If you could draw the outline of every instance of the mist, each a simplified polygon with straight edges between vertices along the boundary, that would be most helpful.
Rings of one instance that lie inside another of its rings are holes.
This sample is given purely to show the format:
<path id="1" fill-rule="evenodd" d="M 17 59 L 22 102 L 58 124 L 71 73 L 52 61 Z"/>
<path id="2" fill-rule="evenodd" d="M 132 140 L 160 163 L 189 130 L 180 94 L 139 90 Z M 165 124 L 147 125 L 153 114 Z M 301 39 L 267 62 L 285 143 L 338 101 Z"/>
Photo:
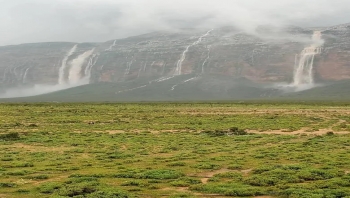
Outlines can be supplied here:
<path id="1" fill-rule="evenodd" d="M 225 26 L 235 26 L 249 33 L 253 33 L 258 25 L 265 25 L 284 26 L 289 25 L 304 26 L 326 26 L 347 23 L 350 16 L 350 0 L 339 0 L 335 1 L 327 0 L 269 0 L 268 2 L 259 0 L 219 0 L 215 1 L 207 0 L 179 0 L 175 1 L 153 0 L 52 0 L 0 0 L 0 27 L 1 31 L 0 45 L 9 45 L 23 43 L 57 41 L 84 42 L 97 42 L 137 35 L 154 31 L 176 31 L 182 28 L 203 28 L 210 29 Z"/>

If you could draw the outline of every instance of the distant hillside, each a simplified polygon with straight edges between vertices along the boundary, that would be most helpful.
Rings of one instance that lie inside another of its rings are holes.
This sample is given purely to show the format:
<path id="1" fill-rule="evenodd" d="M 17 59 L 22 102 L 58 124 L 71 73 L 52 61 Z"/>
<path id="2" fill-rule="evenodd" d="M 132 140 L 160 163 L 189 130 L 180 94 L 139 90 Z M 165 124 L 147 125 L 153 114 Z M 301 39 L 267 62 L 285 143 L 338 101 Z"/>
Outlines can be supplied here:
<path id="1" fill-rule="evenodd" d="M 145 79 L 130 82 L 110 83 L 98 83 L 80 86 L 65 90 L 38 96 L 10 99 L 0 99 L 0 102 L 120 102 L 165 101 L 245 101 L 249 100 L 266 101 L 272 101 L 279 100 L 284 101 L 317 100 L 325 100 L 342 101 L 350 99 L 350 81 L 345 81 L 332 83 L 312 89 L 300 92 L 293 93 L 289 93 L 277 88 L 273 87 L 273 84 L 257 84 L 245 79 L 237 79 L 223 78 L 219 76 L 204 76 L 185 82 L 187 80 L 193 78 L 193 75 L 185 75 L 175 77 L 171 79 L 159 82 L 152 81 Z"/>
<path id="2" fill-rule="evenodd" d="M 274 83 L 289 83 L 293 81 L 293 72 L 298 62 L 300 52 L 312 43 L 313 28 L 290 27 L 279 29 L 266 26 L 259 27 L 254 34 L 247 34 L 233 27 L 227 27 L 211 30 L 189 29 L 178 32 L 156 32 L 128 38 L 109 41 L 102 43 L 35 43 L 0 47 L 0 98 L 26 96 L 58 91 L 47 95 L 25 98 L 29 100 L 62 101 L 129 101 L 202 100 L 229 100 L 277 98 L 344 98 L 348 97 L 346 93 L 347 87 L 343 81 L 350 80 L 350 24 L 342 25 L 318 29 L 322 34 L 323 41 L 322 50 L 312 59 L 313 63 L 312 74 L 316 83 L 339 82 L 331 85 L 293 94 L 272 88 Z M 329 96 L 328 90 L 336 92 Z M 171 91 L 172 87 L 177 84 L 175 88 Z"/>

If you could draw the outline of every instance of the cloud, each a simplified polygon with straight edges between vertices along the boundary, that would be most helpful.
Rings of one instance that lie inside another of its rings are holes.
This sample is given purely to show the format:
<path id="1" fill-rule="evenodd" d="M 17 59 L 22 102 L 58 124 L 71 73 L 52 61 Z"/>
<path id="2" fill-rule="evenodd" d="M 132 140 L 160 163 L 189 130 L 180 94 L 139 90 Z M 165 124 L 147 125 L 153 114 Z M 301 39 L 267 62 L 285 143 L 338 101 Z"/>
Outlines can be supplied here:
<path id="1" fill-rule="evenodd" d="M 236 26 L 246 31 L 252 31 L 259 25 L 274 25 L 325 26 L 349 22 L 350 14 L 350 1 L 346 0 L 270 0 L 266 1 L 258 0 L 180 0 L 173 1 L 159 0 L 40 0 L 0 0 L 0 45 L 34 42 L 57 41 L 74 41 L 78 42 L 99 41 L 125 37 L 160 30 L 176 30 L 180 28 L 214 28 L 222 26 Z"/>

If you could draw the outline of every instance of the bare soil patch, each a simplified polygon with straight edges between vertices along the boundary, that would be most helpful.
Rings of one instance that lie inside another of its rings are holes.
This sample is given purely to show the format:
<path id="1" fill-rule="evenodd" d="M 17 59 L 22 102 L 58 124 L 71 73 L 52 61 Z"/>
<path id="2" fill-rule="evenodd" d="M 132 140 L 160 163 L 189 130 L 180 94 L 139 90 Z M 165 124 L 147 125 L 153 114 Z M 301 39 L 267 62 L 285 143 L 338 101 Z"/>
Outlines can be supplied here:
<path id="1" fill-rule="evenodd" d="M 248 133 L 259 134 L 263 134 L 274 135 L 272 134 L 279 135 L 324 135 L 328 133 L 328 132 L 332 132 L 335 134 L 339 134 L 341 135 L 346 134 L 350 134 L 350 132 L 348 131 L 335 131 L 327 129 L 321 129 L 317 131 L 309 132 L 308 133 L 305 129 L 301 129 L 303 130 L 300 130 L 289 132 L 283 130 L 279 130 L 265 131 L 261 132 L 256 130 L 248 130 Z"/>
<path id="2" fill-rule="evenodd" d="M 209 183 L 208 182 L 208 180 L 214 176 L 214 175 L 222 173 L 230 172 L 232 170 L 226 169 L 222 169 L 218 170 L 210 172 L 205 172 L 198 175 L 201 177 L 202 177 L 201 180 L 203 184 Z"/>
<path id="3" fill-rule="evenodd" d="M 20 143 L 16 143 L 9 146 L 7 146 L 7 148 L 22 149 L 29 152 L 39 152 L 37 151 L 44 152 L 58 152 L 62 153 L 71 149 L 72 148 L 66 147 L 50 147 L 38 145 L 29 145 Z"/>

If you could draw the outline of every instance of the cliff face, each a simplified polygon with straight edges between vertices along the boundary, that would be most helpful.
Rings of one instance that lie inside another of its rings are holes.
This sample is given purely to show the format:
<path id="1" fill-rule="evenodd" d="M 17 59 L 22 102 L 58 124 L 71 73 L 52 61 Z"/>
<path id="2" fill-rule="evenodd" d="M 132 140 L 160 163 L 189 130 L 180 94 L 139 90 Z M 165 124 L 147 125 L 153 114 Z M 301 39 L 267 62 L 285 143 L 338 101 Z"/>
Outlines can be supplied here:
<path id="1" fill-rule="evenodd" d="M 50 43 L 28 44 L 0 47 L 0 82 L 3 87 L 27 86 L 37 84 L 79 83 L 81 81 L 93 83 L 98 82 L 119 82 L 130 81 L 140 78 L 158 79 L 176 75 L 193 74 L 197 75 L 206 74 L 214 74 L 235 77 L 243 77 L 258 82 L 292 82 L 295 60 L 295 55 L 300 53 L 310 43 L 313 30 L 294 27 L 278 31 L 268 27 L 258 29 L 258 34 L 252 35 L 247 34 L 233 28 L 228 27 L 214 30 L 188 30 L 176 33 L 162 32 L 157 32 L 139 36 L 102 43 Z M 322 32 L 322 37 L 325 41 L 323 52 L 315 57 L 314 74 L 317 82 L 333 80 L 339 80 L 350 79 L 350 24 L 326 28 L 319 28 Z"/>

